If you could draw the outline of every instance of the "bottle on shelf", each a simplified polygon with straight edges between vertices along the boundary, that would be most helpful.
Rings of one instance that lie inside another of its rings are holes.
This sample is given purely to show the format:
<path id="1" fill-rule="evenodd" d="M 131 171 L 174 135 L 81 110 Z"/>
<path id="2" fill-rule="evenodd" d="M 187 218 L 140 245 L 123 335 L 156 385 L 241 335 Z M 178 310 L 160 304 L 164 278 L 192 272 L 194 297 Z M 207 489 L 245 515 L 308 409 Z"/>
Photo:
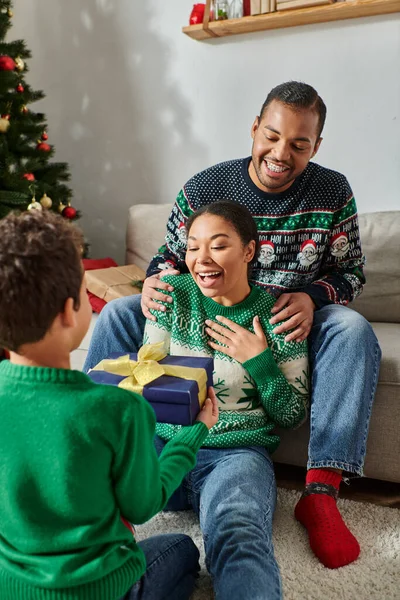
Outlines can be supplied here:
<path id="1" fill-rule="evenodd" d="M 243 0 L 232 0 L 229 6 L 229 18 L 231 19 L 242 18 L 244 14 L 244 11 Z"/>
<path id="2" fill-rule="evenodd" d="M 224 20 L 228 19 L 229 15 L 229 4 L 227 0 L 214 0 L 211 2 L 210 15 L 210 19 L 215 21 L 220 20 Z"/>

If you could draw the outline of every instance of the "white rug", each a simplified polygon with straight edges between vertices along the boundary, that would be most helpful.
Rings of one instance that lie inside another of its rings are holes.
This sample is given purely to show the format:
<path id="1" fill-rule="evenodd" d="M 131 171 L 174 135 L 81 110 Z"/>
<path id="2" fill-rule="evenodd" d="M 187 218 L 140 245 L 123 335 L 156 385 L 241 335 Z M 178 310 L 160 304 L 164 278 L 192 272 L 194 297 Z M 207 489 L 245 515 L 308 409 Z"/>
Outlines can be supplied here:
<path id="1" fill-rule="evenodd" d="M 285 600 L 400 600 L 400 510 L 340 499 L 338 504 L 345 521 L 360 542 L 361 552 L 359 559 L 354 563 L 338 570 L 330 570 L 323 567 L 309 549 L 306 531 L 293 517 L 293 510 L 300 493 L 279 488 L 278 493 L 278 507 L 275 515 L 274 528 L 274 543 L 276 557 L 281 569 L 284 595 Z M 144 525 L 136 528 L 138 540 L 160 533 L 181 532 L 191 535 L 201 552 L 202 570 L 197 589 L 191 600 L 209 600 L 213 598 L 212 588 L 209 576 L 204 566 L 204 553 L 201 535 L 196 516 L 190 511 L 177 513 L 161 513 Z"/>

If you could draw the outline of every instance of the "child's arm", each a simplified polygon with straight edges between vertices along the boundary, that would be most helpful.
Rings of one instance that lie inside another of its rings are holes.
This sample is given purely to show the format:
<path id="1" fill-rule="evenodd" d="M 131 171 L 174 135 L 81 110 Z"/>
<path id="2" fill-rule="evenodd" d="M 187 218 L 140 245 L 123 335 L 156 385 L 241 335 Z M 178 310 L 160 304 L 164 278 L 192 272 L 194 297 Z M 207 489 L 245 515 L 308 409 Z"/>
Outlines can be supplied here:
<path id="1" fill-rule="evenodd" d="M 113 465 L 112 476 L 116 497 L 122 515 L 129 521 L 139 524 L 148 520 L 163 508 L 171 495 L 180 484 L 183 478 L 195 465 L 196 453 L 208 435 L 208 426 L 201 422 L 197 422 L 193 426 L 185 427 L 166 445 L 160 457 L 158 457 L 154 446 L 155 426 L 155 417 L 152 408 L 141 396 L 121 390 L 120 391 L 128 395 L 124 413 L 120 446 Z"/>

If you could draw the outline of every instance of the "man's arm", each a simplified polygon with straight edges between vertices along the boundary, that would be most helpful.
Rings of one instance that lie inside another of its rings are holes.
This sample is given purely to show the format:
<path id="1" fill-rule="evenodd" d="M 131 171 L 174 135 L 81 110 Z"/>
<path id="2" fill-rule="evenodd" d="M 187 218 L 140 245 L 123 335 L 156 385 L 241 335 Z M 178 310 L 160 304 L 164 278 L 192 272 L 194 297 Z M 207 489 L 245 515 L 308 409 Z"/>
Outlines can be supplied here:
<path id="1" fill-rule="evenodd" d="M 186 242 L 186 236 L 185 223 L 189 215 L 193 212 L 189 207 L 183 188 L 178 195 L 167 223 L 167 232 L 164 245 L 160 247 L 157 253 L 151 261 L 147 270 L 146 277 L 142 291 L 141 306 L 144 316 L 151 321 L 156 321 L 157 317 L 149 311 L 165 311 L 165 307 L 162 302 L 172 302 L 172 298 L 167 293 L 173 291 L 173 287 L 168 285 L 166 282 L 160 281 L 160 277 L 167 274 L 176 274 L 189 272 L 185 264 Z"/>
<path id="2" fill-rule="evenodd" d="M 363 269 L 365 262 L 361 247 L 357 210 L 355 199 L 347 181 L 344 191 L 347 196 L 343 206 L 334 214 L 334 224 L 330 237 L 329 244 L 326 250 L 321 270 L 321 276 L 315 281 L 304 287 L 301 291 L 307 293 L 313 300 L 317 308 L 333 303 L 346 305 L 357 297 L 362 291 L 365 280 Z"/>
<path id="3" fill-rule="evenodd" d="M 179 193 L 175 202 L 167 223 L 167 231 L 164 245 L 161 246 L 156 254 L 151 261 L 145 275 L 149 277 L 158 273 L 162 270 L 169 268 L 175 269 L 181 272 L 188 272 L 185 262 L 186 244 L 186 236 L 185 223 L 188 217 L 194 211 L 190 210 L 183 188 Z"/>
<path id="4" fill-rule="evenodd" d="M 365 280 L 363 269 L 365 258 L 362 253 L 358 222 L 357 208 L 352 191 L 346 179 L 342 188 L 343 204 L 334 214 L 333 226 L 325 253 L 318 279 L 295 292 L 285 293 L 280 296 L 272 310 L 273 316 L 269 323 L 276 325 L 284 319 L 288 320 L 274 329 L 274 333 L 287 333 L 285 341 L 289 342 L 293 340 L 300 342 L 307 338 L 312 326 L 314 310 L 329 304 L 341 304 L 346 305 L 354 299 L 361 293 Z"/>

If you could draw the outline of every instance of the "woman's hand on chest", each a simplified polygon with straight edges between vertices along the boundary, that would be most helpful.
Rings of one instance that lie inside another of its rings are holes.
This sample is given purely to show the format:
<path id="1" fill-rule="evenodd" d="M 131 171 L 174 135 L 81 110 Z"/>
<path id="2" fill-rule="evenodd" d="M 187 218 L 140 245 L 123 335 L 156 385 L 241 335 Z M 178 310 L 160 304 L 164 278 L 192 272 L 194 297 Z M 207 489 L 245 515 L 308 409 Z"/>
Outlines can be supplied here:
<path id="1" fill-rule="evenodd" d="M 210 347 L 229 356 L 242 364 L 260 354 L 269 347 L 258 316 L 254 316 L 253 323 L 254 333 L 242 327 L 226 317 L 216 316 L 217 322 L 209 320 L 205 321 L 207 334 L 211 339 L 207 342 Z"/>

